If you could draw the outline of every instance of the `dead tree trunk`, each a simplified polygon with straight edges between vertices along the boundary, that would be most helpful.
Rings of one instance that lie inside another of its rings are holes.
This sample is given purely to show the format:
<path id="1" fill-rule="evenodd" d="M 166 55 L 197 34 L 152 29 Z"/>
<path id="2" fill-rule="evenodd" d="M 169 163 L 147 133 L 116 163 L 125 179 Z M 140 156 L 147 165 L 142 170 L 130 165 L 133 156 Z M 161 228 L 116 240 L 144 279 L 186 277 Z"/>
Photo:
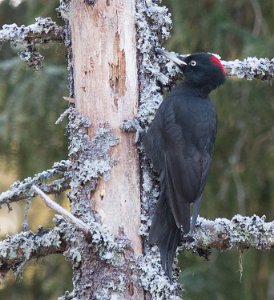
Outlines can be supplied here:
<path id="1" fill-rule="evenodd" d="M 89 208 L 111 232 L 114 236 L 128 239 L 129 243 L 125 256 L 119 264 L 118 268 L 102 260 L 90 251 L 86 251 L 86 261 L 82 264 L 81 279 L 76 275 L 80 272 L 75 270 L 74 283 L 78 285 L 78 292 L 77 299 L 109 299 L 113 297 L 120 299 L 144 299 L 143 289 L 137 287 L 137 281 L 131 278 L 133 265 L 128 261 L 135 256 L 142 253 L 142 244 L 138 231 L 140 224 L 140 202 L 138 154 L 132 133 L 124 133 L 119 129 L 124 119 L 132 119 L 137 111 L 138 101 L 135 19 L 135 0 L 125 1 L 120 0 L 110 1 L 99 1 L 94 5 L 88 5 L 82 1 L 73 0 L 70 4 L 69 24 L 71 36 L 71 43 L 75 107 L 80 114 L 85 116 L 92 122 L 92 126 L 87 130 L 91 140 L 100 136 L 101 142 L 94 141 L 95 148 L 101 143 L 101 149 L 97 149 L 95 159 L 99 165 L 107 163 L 100 161 L 102 148 L 107 147 L 107 152 L 109 164 L 103 178 L 98 179 L 95 189 L 76 189 L 77 197 L 72 199 L 72 211 L 78 212 L 74 205 L 76 200 L 85 199 L 91 203 Z M 102 137 L 107 132 L 116 140 L 115 147 L 109 146 L 109 139 L 102 141 Z M 80 287 L 85 288 L 90 287 L 88 292 L 82 292 Z M 79 208 L 78 213 L 83 213 Z"/>
<path id="2" fill-rule="evenodd" d="M 82 1 L 72 1 L 70 19 L 72 45 L 75 100 L 75 104 L 77 111 L 86 116 L 92 121 L 93 125 L 88 135 L 93 136 L 97 127 L 108 127 L 119 140 L 119 144 L 109 153 L 116 162 L 111 171 L 109 180 L 101 179 L 92 197 L 92 206 L 99 214 L 103 223 L 107 225 L 115 236 L 122 230 L 131 241 L 136 254 L 142 254 L 141 240 L 138 231 L 140 224 L 140 208 L 139 169 L 138 156 L 133 134 L 121 132 L 120 127 L 124 119 L 132 119 L 137 111 L 138 104 L 137 73 L 135 19 L 135 1 L 114 0 L 116 1 L 99 1 L 93 6 L 88 6 Z"/>

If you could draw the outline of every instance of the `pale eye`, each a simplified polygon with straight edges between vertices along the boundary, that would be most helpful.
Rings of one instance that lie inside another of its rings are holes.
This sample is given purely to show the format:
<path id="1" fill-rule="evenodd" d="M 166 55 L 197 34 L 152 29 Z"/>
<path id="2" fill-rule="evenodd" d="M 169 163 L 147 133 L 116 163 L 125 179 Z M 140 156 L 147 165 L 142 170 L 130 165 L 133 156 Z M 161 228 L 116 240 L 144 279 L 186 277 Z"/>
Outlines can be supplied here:
<path id="1" fill-rule="evenodd" d="M 195 65 L 196 67 L 196 63 L 197 64 L 195 60 L 192 60 L 190 63 L 190 65 L 194 67 Z"/>

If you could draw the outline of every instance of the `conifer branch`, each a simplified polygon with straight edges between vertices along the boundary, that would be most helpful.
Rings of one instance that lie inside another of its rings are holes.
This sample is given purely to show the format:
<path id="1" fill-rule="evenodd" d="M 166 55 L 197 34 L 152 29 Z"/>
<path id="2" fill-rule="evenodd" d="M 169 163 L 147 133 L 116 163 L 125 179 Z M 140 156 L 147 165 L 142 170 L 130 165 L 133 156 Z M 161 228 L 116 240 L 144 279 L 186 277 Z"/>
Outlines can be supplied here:
<path id="1" fill-rule="evenodd" d="M 39 43 L 44 44 L 53 41 L 62 42 L 64 37 L 63 36 L 63 27 L 59 26 L 50 18 L 43 18 L 39 17 L 35 19 L 35 23 L 28 26 L 23 25 L 19 26 L 16 24 L 5 24 L 0 31 L 0 43 L 10 41 L 14 46 L 26 43 L 32 43 L 36 44 Z"/>
<path id="2" fill-rule="evenodd" d="M 227 70 L 227 75 L 230 76 L 236 76 L 239 78 L 245 78 L 248 80 L 256 79 L 265 80 L 271 80 L 274 76 L 274 58 L 271 59 L 265 58 L 247 57 L 246 59 L 240 60 L 237 59 L 233 61 L 222 61 L 222 63 Z"/>
<path id="3" fill-rule="evenodd" d="M 86 235 L 84 236 L 90 236 L 90 227 L 87 225 L 81 220 L 77 218 L 72 214 L 66 210 L 61 206 L 57 203 L 53 201 L 40 189 L 37 186 L 33 185 L 33 188 L 36 193 L 41 197 L 47 206 L 55 211 L 62 216 L 68 221 L 75 225 L 78 228 Z"/>
<path id="4" fill-rule="evenodd" d="M 49 231 L 46 231 L 40 228 L 40 229 L 36 235 L 32 231 L 21 232 L 15 235 L 8 237 L 0 242 L 0 274 L 5 275 L 9 270 L 13 270 L 16 273 L 21 272 L 26 263 L 30 260 L 34 258 L 40 258 L 51 254 L 62 253 L 66 250 L 67 245 L 66 241 L 62 237 L 62 233 L 58 226 Z"/>
<path id="5" fill-rule="evenodd" d="M 236 215 L 230 220 L 223 218 L 218 218 L 213 221 L 202 218 L 198 218 L 194 235 L 194 241 L 184 244 L 183 248 L 187 250 L 201 248 L 212 248 L 220 250 L 229 250 L 232 248 L 236 247 L 242 250 L 249 248 L 254 248 L 260 250 L 270 250 L 274 248 L 274 221 L 270 222 L 265 222 L 265 216 L 261 217 L 254 215 L 250 217 L 238 215 Z"/>
<path id="6" fill-rule="evenodd" d="M 20 201 L 21 200 L 35 197 L 35 194 L 31 187 L 35 184 L 43 191 L 48 194 L 53 194 L 60 193 L 64 191 L 69 189 L 69 179 L 65 175 L 71 163 L 67 160 L 63 160 L 54 164 L 52 169 L 47 170 L 37 174 L 32 177 L 28 177 L 22 181 L 17 181 L 12 184 L 9 190 L 4 192 L 0 193 L 0 206 L 4 204 L 8 205 L 14 202 Z M 63 178 L 57 179 L 50 183 L 44 183 L 51 178 L 56 175 L 61 175 Z"/>
<path id="7" fill-rule="evenodd" d="M 26 62 L 30 66 L 39 69 L 44 58 L 37 50 L 36 47 L 37 44 L 44 44 L 48 43 L 52 41 L 59 42 L 64 42 L 64 32 L 63 27 L 59 26 L 53 21 L 49 18 L 43 18 L 39 17 L 35 19 L 35 23 L 28 26 L 23 25 L 18 27 L 16 24 L 4 25 L 0 31 L 0 45 L 5 42 L 9 41 L 13 47 L 19 48 L 19 55 L 22 60 Z"/>

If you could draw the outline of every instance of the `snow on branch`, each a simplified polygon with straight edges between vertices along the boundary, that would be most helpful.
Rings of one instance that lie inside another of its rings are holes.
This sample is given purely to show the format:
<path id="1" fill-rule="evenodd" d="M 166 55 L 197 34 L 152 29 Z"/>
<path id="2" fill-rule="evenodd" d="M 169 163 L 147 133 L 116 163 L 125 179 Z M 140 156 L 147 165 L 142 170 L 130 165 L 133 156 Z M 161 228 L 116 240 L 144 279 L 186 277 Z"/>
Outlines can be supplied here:
<path id="1" fill-rule="evenodd" d="M 7 237 L 5 240 L 0 241 L 0 274 L 5 275 L 9 270 L 13 270 L 16 273 L 21 273 L 25 265 L 30 259 L 43 257 L 51 254 L 62 253 L 66 250 L 66 243 L 63 239 L 61 230 L 57 227 L 55 228 L 49 231 L 44 230 L 41 228 L 35 235 L 33 232 L 29 231 L 19 233 L 16 235 Z"/>
<path id="2" fill-rule="evenodd" d="M 218 218 L 213 221 L 202 218 L 198 219 L 194 236 L 195 241 L 184 245 L 184 249 L 207 248 L 214 248 L 220 250 L 228 250 L 234 247 L 237 247 L 241 249 L 254 248 L 260 250 L 269 250 L 274 248 L 274 221 L 270 222 L 265 222 L 265 216 L 261 217 L 254 215 L 251 217 L 236 215 L 230 220 L 223 218 Z"/>
<path id="3" fill-rule="evenodd" d="M 64 38 L 64 34 L 63 27 L 59 26 L 50 18 L 43 18 L 39 17 L 35 19 L 35 23 L 28 26 L 23 25 L 21 26 L 14 24 L 6 25 L 8 24 L 3 25 L 2 30 L 0 30 L 0 45 L 5 42 L 10 41 L 12 46 L 19 47 L 19 55 L 22 60 L 26 62 L 30 66 L 34 66 L 36 69 L 40 67 L 43 57 L 37 50 L 35 46 L 37 44 L 45 44 L 51 41 L 63 42 Z"/>
<path id="4" fill-rule="evenodd" d="M 2 193 L 0 193 L 0 207 L 4 204 L 8 205 L 13 202 L 16 202 L 21 200 L 35 197 L 35 194 L 31 187 L 35 184 L 43 191 L 48 194 L 60 193 L 68 189 L 69 189 L 69 184 L 67 176 L 66 178 L 66 173 L 69 169 L 70 163 L 68 160 L 63 160 L 59 162 L 53 164 L 53 168 L 34 175 L 34 177 L 29 177 L 21 181 L 17 181 L 12 184 L 9 190 Z M 48 184 L 44 182 L 56 175 L 61 175 L 62 177 L 61 179 L 57 179 L 52 182 Z"/>

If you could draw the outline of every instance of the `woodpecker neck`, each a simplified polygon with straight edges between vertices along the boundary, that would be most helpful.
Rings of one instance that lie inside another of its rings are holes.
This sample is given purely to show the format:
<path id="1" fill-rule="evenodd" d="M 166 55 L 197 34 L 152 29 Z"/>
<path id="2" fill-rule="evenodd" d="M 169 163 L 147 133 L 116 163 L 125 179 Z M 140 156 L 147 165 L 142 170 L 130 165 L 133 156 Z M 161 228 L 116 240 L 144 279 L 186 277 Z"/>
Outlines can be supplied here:
<path id="1" fill-rule="evenodd" d="M 184 82 L 179 86 L 184 89 L 184 92 L 188 95 L 193 96 L 193 95 L 198 97 L 207 98 L 211 90 L 202 87 L 198 87 L 189 83 L 190 82 Z"/>

